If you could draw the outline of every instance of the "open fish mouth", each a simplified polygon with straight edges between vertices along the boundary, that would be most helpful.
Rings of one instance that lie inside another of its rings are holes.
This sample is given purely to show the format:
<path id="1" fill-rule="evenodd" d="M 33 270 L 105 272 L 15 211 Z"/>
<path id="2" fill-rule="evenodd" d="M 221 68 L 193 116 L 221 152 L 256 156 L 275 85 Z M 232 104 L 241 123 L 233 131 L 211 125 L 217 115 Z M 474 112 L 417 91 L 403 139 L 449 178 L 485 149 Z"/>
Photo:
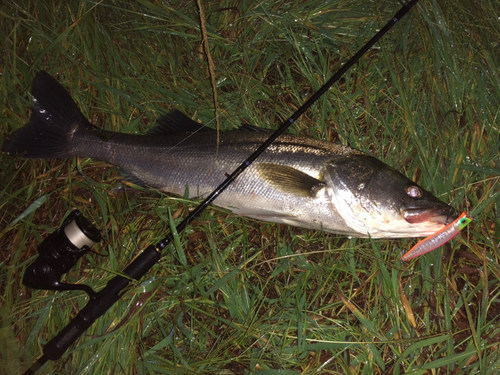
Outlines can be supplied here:
<path id="1" fill-rule="evenodd" d="M 446 225 L 453 221 L 458 217 L 453 215 L 455 210 L 449 206 L 445 207 L 423 208 L 405 209 L 403 214 L 404 218 L 408 223 L 413 224 L 421 223 L 426 222 L 431 222 Z"/>

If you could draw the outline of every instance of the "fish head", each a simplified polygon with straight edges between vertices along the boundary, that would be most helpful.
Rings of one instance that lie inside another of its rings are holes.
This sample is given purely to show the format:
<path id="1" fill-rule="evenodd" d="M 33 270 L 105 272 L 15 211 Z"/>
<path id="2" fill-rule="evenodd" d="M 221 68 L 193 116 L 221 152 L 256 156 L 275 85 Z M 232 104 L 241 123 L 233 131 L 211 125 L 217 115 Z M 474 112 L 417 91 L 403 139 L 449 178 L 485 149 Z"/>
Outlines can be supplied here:
<path id="1" fill-rule="evenodd" d="M 352 154 L 329 161 L 326 166 L 324 175 L 328 193 L 333 205 L 348 226 L 361 235 L 379 238 L 419 237 L 430 235 L 441 229 L 457 217 L 453 216 L 454 209 L 394 169 L 374 157 L 364 154 Z"/>

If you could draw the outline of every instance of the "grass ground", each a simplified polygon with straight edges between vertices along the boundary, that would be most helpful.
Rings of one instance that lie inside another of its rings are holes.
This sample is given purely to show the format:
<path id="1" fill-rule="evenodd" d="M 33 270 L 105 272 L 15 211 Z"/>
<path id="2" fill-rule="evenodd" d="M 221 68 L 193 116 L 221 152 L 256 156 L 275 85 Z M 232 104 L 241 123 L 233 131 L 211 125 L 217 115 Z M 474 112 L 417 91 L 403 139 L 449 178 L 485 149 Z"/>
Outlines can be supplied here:
<path id="1" fill-rule="evenodd" d="M 500 118 L 500 2 L 492 0 L 421 0 L 420 4 L 384 38 L 292 128 L 291 132 L 346 144 L 371 153 L 409 176 L 460 211 L 468 210 L 475 222 L 446 246 L 406 264 L 398 259 L 416 240 L 361 240 L 244 219 L 212 206 L 180 238 L 181 246 L 171 251 L 71 348 L 60 361 L 48 363 L 40 373 L 69 374 L 446 374 L 500 374 L 499 156 Z M 400 8 L 397 1 L 338 0 L 282 1 L 53 1 L 5 0 L 0 5 L 0 62 L 1 138 L 28 122 L 30 85 L 37 70 L 45 69 L 68 88 L 84 113 L 96 126 L 120 132 L 143 132 L 162 113 L 175 108 L 215 127 L 214 112 L 216 105 L 222 130 L 244 122 L 272 128 L 287 117 Z M 102 227 L 106 239 L 95 249 L 110 256 L 86 255 L 66 277 L 67 282 L 84 282 L 99 290 L 144 247 L 164 237 L 170 214 L 178 221 L 197 203 L 152 192 L 137 191 L 115 194 L 120 177 L 112 167 L 90 160 L 28 161 L 0 156 L 0 342 L 1 372 L 19 374 L 41 355 L 42 348 L 88 301 L 82 293 L 29 290 L 21 284 L 22 270 L 35 258 L 37 246 L 76 207 Z M 200 6 L 203 10 L 213 69 L 209 69 L 200 27 Z"/>

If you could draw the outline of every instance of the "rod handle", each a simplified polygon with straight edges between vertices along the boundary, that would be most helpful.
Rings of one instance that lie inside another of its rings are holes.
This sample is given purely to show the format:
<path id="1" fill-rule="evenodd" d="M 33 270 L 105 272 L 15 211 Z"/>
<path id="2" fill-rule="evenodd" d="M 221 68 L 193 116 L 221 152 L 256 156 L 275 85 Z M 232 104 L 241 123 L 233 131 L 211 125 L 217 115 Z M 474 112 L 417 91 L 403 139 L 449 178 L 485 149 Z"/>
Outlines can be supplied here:
<path id="1" fill-rule="evenodd" d="M 138 280 L 158 262 L 161 257 L 160 253 L 155 246 L 150 245 L 143 251 L 125 268 L 123 272 L 127 277 L 123 276 L 117 276 L 110 280 L 104 289 L 100 291 L 95 299 L 89 301 L 85 307 L 53 338 L 44 346 L 43 351 L 45 357 L 50 360 L 58 360 L 70 346 L 100 317 L 123 295 L 122 291 L 129 283 L 133 279 Z"/>

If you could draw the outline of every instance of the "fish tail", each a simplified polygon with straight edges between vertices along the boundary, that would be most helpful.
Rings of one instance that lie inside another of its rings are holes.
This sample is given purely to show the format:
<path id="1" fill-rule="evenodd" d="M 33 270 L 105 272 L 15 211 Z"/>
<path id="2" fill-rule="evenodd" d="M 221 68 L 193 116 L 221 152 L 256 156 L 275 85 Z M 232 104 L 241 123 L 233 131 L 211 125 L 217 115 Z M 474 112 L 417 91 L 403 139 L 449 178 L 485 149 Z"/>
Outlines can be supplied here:
<path id="1" fill-rule="evenodd" d="M 30 121 L 23 127 L 12 133 L 4 143 L 2 151 L 15 156 L 34 159 L 65 158 L 77 156 L 77 149 L 74 144 L 78 136 L 91 132 L 94 126 L 89 123 L 67 91 L 52 77 L 44 71 L 40 71 L 37 75 L 33 84 L 32 93 L 32 113 Z"/>

